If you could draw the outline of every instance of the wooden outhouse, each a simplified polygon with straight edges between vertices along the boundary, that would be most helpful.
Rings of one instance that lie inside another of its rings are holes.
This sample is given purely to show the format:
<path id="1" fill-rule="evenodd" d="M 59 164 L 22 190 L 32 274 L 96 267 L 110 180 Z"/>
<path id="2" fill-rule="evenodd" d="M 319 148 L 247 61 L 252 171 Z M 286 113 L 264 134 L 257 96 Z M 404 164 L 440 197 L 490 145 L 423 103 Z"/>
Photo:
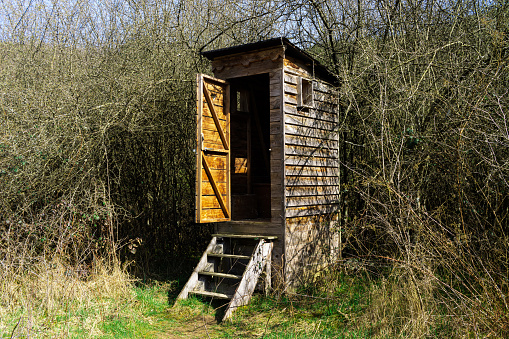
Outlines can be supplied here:
<path id="1" fill-rule="evenodd" d="M 179 297 L 184 298 L 191 293 L 230 300 L 231 310 L 247 301 L 264 267 L 266 271 L 266 283 L 270 285 L 271 271 L 273 279 L 286 286 L 295 286 L 329 255 L 335 239 L 332 230 L 339 192 L 338 106 L 337 78 L 311 56 L 283 37 L 254 43 L 201 53 L 211 61 L 214 77 L 199 74 L 197 78 L 197 123 L 196 222 L 201 223 L 214 223 L 215 234 L 201 261 Z"/>

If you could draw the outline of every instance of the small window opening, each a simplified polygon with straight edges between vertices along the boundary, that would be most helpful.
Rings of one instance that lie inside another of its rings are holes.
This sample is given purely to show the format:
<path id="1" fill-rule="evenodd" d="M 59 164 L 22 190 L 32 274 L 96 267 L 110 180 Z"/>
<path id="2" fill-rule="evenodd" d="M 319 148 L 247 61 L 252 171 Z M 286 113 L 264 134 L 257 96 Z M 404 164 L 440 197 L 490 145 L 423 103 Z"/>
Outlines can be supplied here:
<path id="1" fill-rule="evenodd" d="M 248 171 L 248 162 L 247 158 L 235 158 L 234 162 L 235 166 L 235 174 L 246 174 Z"/>
<path id="2" fill-rule="evenodd" d="M 236 92 L 236 101 L 237 105 L 236 110 L 240 112 L 249 112 L 249 91 L 247 90 L 241 89 Z"/>
<path id="3" fill-rule="evenodd" d="M 312 80 L 300 77 L 299 79 L 298 88 L 298 106 L 301 107 L 313 107 L 314 102 L 313 101 L 313 84 Z"/>

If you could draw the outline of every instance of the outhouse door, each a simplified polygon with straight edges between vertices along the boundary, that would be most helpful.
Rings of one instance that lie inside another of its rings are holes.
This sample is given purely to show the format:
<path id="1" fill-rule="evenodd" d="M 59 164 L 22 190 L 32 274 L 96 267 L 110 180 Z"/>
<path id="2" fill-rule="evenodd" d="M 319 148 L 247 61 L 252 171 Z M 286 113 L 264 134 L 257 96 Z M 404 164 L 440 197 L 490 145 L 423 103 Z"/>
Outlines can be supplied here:
<path id="1" fill-rule="evenodd" d="M 231 221 L 231 194 L 230 171 L 230 86 L 228 82 L 202 74 L 197 74 L 197 144 L 196 155 L 197 159 L 196 186 L 196 223 Z"/>

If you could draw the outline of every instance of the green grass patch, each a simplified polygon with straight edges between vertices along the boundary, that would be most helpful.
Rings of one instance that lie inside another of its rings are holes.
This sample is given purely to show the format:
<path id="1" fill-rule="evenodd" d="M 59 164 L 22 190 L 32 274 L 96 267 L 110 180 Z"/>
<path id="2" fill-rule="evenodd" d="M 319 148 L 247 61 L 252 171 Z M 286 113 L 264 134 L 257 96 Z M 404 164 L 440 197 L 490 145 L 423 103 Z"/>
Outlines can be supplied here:
<path id="1" fill-rule="evenodd" d="M 176 281 L 133 284 L 115 297 L 108 297 L 108 292 L 88 299 L 78 300 L 71 299 L 49 312 L 37 314 L 26 308 L 20 308 L 15 312 L 4 314 L 0 321 L 0 338 L 21 337 L 84 338 L 245 338 L 285 339 L 290 338 L 398 338 L 413 337 L 407 322 L 411 320 L 405 310 L 407 300 L 401 286 L 389 280 L 378 281 L 362 275 L 355 276 L 339 275 L 325 283 L 302 287 L 292 294 L 266 296 L 254 295 L 249 305 L 239 308 L 229 322 L 217 323 L 218 304 L 209 300 L 192 297 L 174 303 L 174 294 L 180 288 Z M 427 337 L 440 338 L 455 337 L 455 324 L 447 317 L 434 313 L 435 320 L 427 324 L 421 332 Z"/>
<path id="2" fill-rule="evenodd" d="M 230 323 L 224 325 L 226 330 L 224 338 L 237 338 L 240 332 L 244 337 L 282 338 L 371 338 L 370 328 L 358 328 L 355 319 L 362 314 L 368 305 L 367 281 L 363 279 L 355 279 L 341 275 L 336 282 L 332 291 L 316 286 L 309 286 L 301 288 L 294 294 L 278 297 L 265 297 L 255 296 L 249 305 L 238 310 Z"/>
<path id="3" fill-rule="evenodd" d="M 356 328 L 354 318 L 366 308 L 367 300 L 363 292 L 366 287 L 344 277 L 343 285 L 328 294 L 318 290 L 306 290 L 307 295 L 300 293 L 279 297 L 266 297 L 255 295 L 249 305 L 241 308 L 235 312 L 231 321 L 219 325 L 216 319 L 217 306 L 206 299 L 201 300 L 194 297 L 178 301 L 174 306 L 172 299 L 170 304 L 168 296 L 172 294 L 176 284 L 170 283 L 165 284 L 157 283 L 133 287 L 132 299 L 103 316 L 99 328 L 100 332 L 92 336 L 75 329 L 70 337 L 78 338 L 87 337 L 112 338 L 251 338 L 370 338 L 370 330 Z M 83 319 L 89 319 L 98 315 L 99 310 L 95 309 L 86 314 L 82 314 Z"/>

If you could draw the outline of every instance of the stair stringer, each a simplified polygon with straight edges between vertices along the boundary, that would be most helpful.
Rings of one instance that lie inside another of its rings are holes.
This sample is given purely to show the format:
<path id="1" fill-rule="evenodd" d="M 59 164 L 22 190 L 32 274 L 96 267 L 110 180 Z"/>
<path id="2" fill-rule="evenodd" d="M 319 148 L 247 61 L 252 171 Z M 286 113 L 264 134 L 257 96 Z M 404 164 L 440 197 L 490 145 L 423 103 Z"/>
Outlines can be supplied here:
<path id="1" fill-rule="evenodd" d="M 186 284 L 178 296 L 176 300 L 183 299 L 187 299 L 189 292 L 193 290 L 197 284 L 198 280 L 198 272 L 202 271 L 206 268 L 208 261 L 208 254 L 213 252 L 213 250 L 217 243 L 217 238 L 213 237 L 207 248 L 201 258 Z"/>
<path id="2" fill-rule="evenodd" d="M 260 240 L 254 251 L 252 256 L 245 270 L 242 278 L 235 292 L 233 297 L 227 307 L 224 314 L 223 321 L 225 321 L 229 318 L 237 308 L 248 304 L 250 300 L 260 276 L 263 271 L 265 266 L 270 270 L 270 258 L 273 246 L 273 242 L 267 242 L 263 239 Z M 267 272 L 267 276 L 270 276 L 270 272 Z"/>

